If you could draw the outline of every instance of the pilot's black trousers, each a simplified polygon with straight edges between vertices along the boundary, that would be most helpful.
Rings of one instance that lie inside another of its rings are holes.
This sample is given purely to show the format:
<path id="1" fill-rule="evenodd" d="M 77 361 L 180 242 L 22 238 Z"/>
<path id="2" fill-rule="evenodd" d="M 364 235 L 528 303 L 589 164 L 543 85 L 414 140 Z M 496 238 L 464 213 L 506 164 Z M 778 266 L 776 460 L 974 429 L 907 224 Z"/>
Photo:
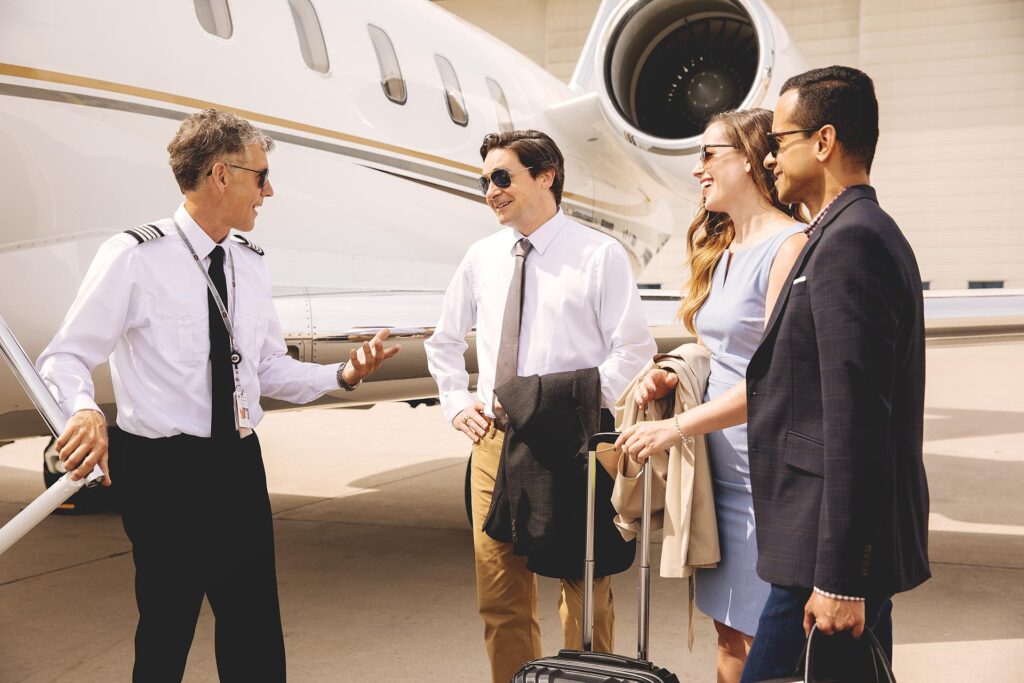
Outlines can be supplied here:
<path id="1" fill-rule="evenodd" d="M 244 439 L 209 439 L 183 435 L 161 439 L 148 439 L 118 430 L 111 430 L 110 473 L 121 506 L 124 528 L 132 544 L 136 572 L 135 585 L 139 619 L 135 639 L 134 683 L 181 682 L 203 598 L 207 597 L 215 617 L 215 653 L 221 682 L 250 681 L 285 682 L 285 658 L 277 588 L 271 511 L 260 447 L 256 434 Z"/>

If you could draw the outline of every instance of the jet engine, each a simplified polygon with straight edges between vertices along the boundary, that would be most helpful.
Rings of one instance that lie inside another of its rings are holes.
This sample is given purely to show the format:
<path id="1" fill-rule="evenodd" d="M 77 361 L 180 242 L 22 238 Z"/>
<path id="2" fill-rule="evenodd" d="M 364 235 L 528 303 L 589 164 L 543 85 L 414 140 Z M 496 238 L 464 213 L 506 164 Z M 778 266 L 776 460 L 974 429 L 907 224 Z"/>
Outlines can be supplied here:
<path id="1" fill-rule="evenodd" d="M 729 109 L 773 106 L 782 81 L 806 67 L 777 17 L 759 0 L 624 0 L 604 24 L 595 49 L 594 78 L 605 118 L 633 151 L 633 156 L 665 185 L 677 192 L 687 185 L 705 123 L 715 114 Z"/>

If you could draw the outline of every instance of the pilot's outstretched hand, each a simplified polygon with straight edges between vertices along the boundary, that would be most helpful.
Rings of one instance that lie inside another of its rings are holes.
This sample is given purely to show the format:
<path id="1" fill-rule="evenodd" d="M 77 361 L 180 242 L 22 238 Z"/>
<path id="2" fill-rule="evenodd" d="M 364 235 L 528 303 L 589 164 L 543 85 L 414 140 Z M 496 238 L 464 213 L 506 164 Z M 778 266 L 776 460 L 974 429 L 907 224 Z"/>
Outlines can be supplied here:
<path id="1" fill-rule="evenodd" d="M 370 341 L 364 341 L 361 347 L 351 350 L 348 362 L 343 371 L 343 378 L 351 385 L 355 385 L 381 367 L 384 362 L 399 352 L 401 345 L 395 345 L 384 349 L 383 343 L 390 334 L 390 329 L 381 329 Z"/>
<path id="2" fill-rule="evenodd" d="M 111 486 L 108 464 L 108 438 L 105 415 L 89 408 L 76 412 L 68 421 L 64 432 L 60 435 L 55 444 L 56 449 L 67 471 L 71 473 L 71 479 L 77 481 L 90 474 L 98 463 L 105 476 L 102 481 L 104 486 Z"/>

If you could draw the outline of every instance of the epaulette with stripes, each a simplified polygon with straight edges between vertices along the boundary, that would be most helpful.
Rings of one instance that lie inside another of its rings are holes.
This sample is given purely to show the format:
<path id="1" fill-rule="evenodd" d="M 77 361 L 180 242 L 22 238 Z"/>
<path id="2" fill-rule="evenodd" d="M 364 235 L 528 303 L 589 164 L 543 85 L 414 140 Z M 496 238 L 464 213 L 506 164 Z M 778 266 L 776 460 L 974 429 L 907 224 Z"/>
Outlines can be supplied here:
<path id="1" fill-rule="evenodd" d="M 261 256 L 265 254 L 263 249 L 243 236 L 237 233 L 232 235 L 232 236 L 237 242 L 253 251 Z"/>
<path id="2" fill-rule="evenodd" d="M 147 224 L 123 231 L 137 240 L 138 244 L 157 239 L 166 235 L 160 228 L 153 224 Z"/>

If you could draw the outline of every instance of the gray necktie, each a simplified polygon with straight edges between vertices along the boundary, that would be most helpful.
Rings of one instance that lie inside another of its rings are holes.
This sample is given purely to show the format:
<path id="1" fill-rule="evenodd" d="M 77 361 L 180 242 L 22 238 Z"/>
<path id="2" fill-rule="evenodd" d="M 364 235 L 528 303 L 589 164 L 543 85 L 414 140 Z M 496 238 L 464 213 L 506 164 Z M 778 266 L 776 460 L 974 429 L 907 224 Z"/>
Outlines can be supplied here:
<path id="1" fill-rule="evenodd" d="M 522 309 L 522 298 L 524 282 L 524 268 L 526 257 L 533 245 L 525 238 L 521 238 L 515 245 L 515 265 L 507 296 L 503 317 L 502 327 L 495 374 L 495 387 L 500 386 L 517 375 L 517 367 Z M 502 414 L 497 416 L 501 422 L 505 422 L 505 416 Z"/>

